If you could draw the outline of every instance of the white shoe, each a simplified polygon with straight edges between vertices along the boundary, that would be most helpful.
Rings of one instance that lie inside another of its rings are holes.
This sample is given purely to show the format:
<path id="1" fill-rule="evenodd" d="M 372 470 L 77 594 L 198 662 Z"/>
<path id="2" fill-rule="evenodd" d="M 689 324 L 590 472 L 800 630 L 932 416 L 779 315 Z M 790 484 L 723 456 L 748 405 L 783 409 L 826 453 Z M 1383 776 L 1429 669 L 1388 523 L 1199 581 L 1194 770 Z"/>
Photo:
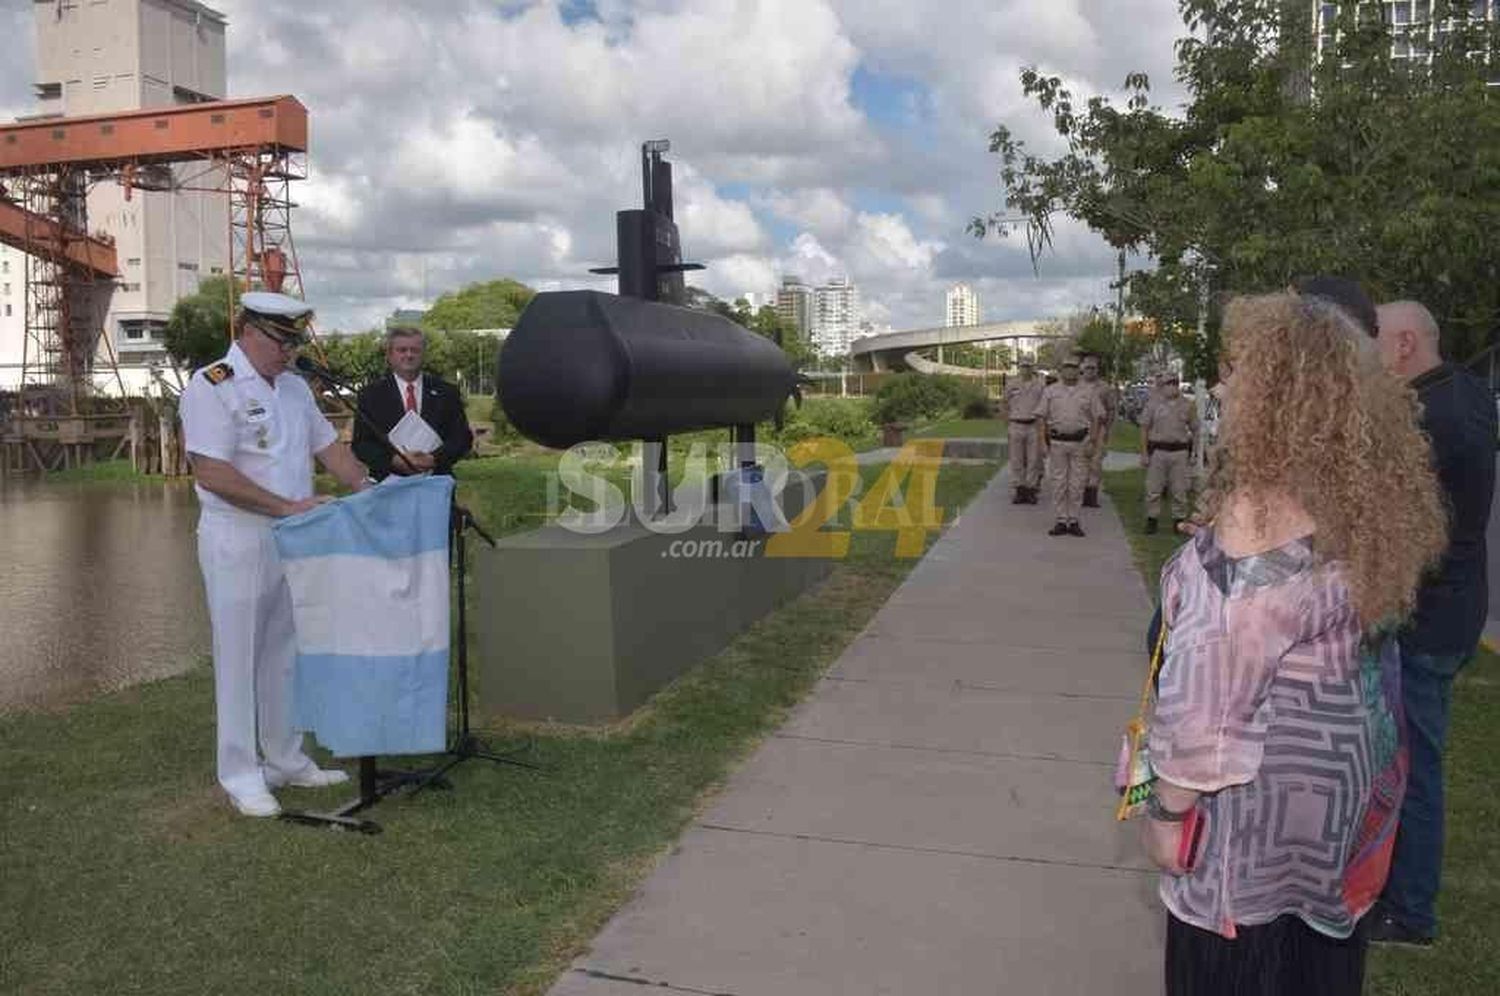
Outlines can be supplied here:
<path id="1" fill-rule="evenodd" d="M 349 775 L 345 771 L 337 769 L 322 769 L 313 765 L 290 777 L 267 776 L 267 782 L 272 788 L 287 786 L 303 788 L 319 788 L 342 784 L 349 781 Z"/>
<path id="2" fill-rule="evenodd" d="M 254 792 L 246 794 L 230 796 L 232 803 L 241 814 L 253 817 L 273 817 L 278 815 L 281 811 L 277 800 L 268 792 Z"/>

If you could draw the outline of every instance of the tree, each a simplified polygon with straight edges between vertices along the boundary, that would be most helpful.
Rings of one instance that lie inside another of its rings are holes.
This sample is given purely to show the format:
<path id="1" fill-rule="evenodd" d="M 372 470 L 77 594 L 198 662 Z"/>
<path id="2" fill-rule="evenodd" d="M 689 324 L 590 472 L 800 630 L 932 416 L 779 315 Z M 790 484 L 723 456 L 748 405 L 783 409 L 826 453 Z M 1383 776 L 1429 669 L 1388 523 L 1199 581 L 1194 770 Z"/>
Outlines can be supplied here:
<path id="1" fill-rule="evenodd" d="M 515 280 L 506 278 L 473 283 L 458 291 L 441 295 L 422 320 L 423 329 L 431 331 L 514 328 L 522 311 L 536 293 L 533 289 Z"/>
<path id="2" fill-rule="evenodd" d="M 331 335 L 318 337 L 318 345 L 330 370 L 343 380 L 355 384 L 364 384 L 384 374 L 388 368 L 385 358 L 385 339 L 383 334 L 372 330 L 354 335 Z"/>
<path id="3" fill-rule="evenodd" d="M 163 334 L 163 344 L 169 356 L 180 366 L 195 370 L 222 358 L 229 346 L 229 321 L 238 296 L 229 277 L 216 275 L 202 279 L 196 292 L 179 299 L 174 305 Z"/>
<path id="4" fill-rule="evenodd" d="M 1177 44 L 1177 75 L 1190 96 L 1180 117 L 1149 105 L 1149 81 L 1142 73 L 1128 75 L 1124 109 L 1099 96 L 1080 103 L 1061 80 L 1028 67 L 1020 76 L 1022 90 L 1047 112 L 1068 150 L 1056 159 L 1033 156 L 1004 124 L 991 137 L 990 148 L 1000 159 L 1006 210 L 972 222 L 974 234 L 1023 226 L 1035 260 L 1050 244 L 1053 218 L 1060 212 L 1085 222 L 1115 247 L 1148 254 L 1157 265 L 1129 277 L 1132 310 L 1150 317 L 1198 375 L 1213 377 L 1218 345 L 1217 305 L 1226 295 L 1281 289 L 1300 276 L 1336 272 L 1359 278 L 1378 298 L 1413 297 L 1429 305 L 1440 318 L 1447 354 L 1464 360 L 1489 340 L 1500 318 L 1500 107 L 1487 90 L 1485 63 L 1469 54 L 1488 48 L 1495 62 L 1497 37 L 1467 17 L 1471 5 L 1435 0 L 1434 18 L 1457 17 L 1455 30 L 1438 33 L 1430 64 L 1390 58 L 1391 30 L 1380 18 L 1360 15 L 1383 7 L 1344 1 L 1339 4 L 1337 32 L 1316 62 L 1307 3 L 1298 0 L 1178 0 L 1187 33 Z"/>
<path id="5" fill-rule="evenodd" d="M 1135 368 L 1136 362 L 1150 349 L 1150 340 L 1144 336 L 1128 334 L 1123 327 L 1117 336 L 1113 317 L 1097 311 L 1076 316 L 1070 321 L 1075 329 L 1073 342 L 1077 351 L 1097 355 L 1102 378 L 1111 381 L 1119 380 Z"/>

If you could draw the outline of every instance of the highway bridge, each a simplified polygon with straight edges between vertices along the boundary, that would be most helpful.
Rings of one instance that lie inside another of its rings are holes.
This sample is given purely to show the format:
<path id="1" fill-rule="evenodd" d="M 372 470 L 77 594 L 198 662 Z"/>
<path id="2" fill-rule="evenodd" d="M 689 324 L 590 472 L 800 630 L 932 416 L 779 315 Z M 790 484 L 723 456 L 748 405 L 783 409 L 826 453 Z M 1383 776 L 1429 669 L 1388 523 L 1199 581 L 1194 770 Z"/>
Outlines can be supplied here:
<path id="1" fill-rule="evenodd" d="M 856 339 L 851 345 L 850 351 L 853 368 L 856 372 L 880 372 L 909 368 L 928 373 L 950 373 L 973 376 L 982 375 L 983 371 L 937 363 L 916 353 L 942 346 L 993 341 L 1047 339 L 1065 340 L 1069 337 L 1056 331 L 1057 323 L 1043 319 L 987 323 L 971 326 L 939 327 L 888 332 Z"/>

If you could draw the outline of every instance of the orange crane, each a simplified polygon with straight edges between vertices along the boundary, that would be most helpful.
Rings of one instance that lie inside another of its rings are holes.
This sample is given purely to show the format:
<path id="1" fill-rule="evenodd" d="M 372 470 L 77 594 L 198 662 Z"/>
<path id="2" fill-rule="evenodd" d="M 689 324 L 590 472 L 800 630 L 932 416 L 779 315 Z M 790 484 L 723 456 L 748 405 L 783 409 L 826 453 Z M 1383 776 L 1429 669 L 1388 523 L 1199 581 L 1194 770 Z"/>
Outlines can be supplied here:
<path id="1" fill-rule="evenodd" d="M 128 200 L 136 190 L 194 190 L 228 195 L 229 274 L 238 288 L 281 290 L 301 296 L 301 277 L 291 233 L 290 182 L 306 178 L 308 111 L 294 96 L 284 96 L 207 102 L 102 115 L 37 118 L 0 126 L 0 240 L 28 254 L 20 420 L 9 432 L 27 435 L 26 415 L 48 417 L 32 434 L 61 433 L 44 454 L 34 445 L 26 447 L 34 463 L 53 466 L 68 458 L 67 444 L 82 458 L 92 439 L 87 425 L 55 426 L 59 416 L 87 421 L 91 383 L 101 348 L 123 391 L 110 337 L 103 334 L 103 319 L 119 270 L 112 241 L 87 226 L 87 194 L 93 183 L 120 182 Z M 188 176 L 162 171 L 161 166 L 202 165 Z"/>

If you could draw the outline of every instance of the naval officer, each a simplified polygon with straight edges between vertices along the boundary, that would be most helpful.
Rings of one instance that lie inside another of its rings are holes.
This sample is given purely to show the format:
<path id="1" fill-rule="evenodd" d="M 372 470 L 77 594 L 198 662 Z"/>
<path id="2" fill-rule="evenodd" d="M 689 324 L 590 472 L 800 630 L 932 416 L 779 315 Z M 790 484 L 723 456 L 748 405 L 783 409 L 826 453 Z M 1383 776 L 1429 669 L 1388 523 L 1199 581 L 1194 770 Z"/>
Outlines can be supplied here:
<path id="1" fill-rule="evenodd" d="M 244 293 L 235 320 L 236 340 L 222 360 L 195 372 L 182 395 L 181 410 L 185 448 L 190 460 L 201 510 L 197 544 L 212 628 L 217 728 L 217 776 L 238 811 L 251 816 L 275 816 L 280 808 L 270 790 L 285 785 L 316 787 L 346 782 L 347 773 L 319 768 L 303 749 L 303 737 L 293 728 L 291 700 L 295 644 L 290 593 L 270 529 L 276 519 L 306 511 L 323 500 L 313 495 L 313 458 L 345 485 L 358 491 L 367 486 L 367 472 L 319 409 L 305 381 L 287 370 L 304 339 L 312 310 L 302 301 L 277 293 Z"/>

